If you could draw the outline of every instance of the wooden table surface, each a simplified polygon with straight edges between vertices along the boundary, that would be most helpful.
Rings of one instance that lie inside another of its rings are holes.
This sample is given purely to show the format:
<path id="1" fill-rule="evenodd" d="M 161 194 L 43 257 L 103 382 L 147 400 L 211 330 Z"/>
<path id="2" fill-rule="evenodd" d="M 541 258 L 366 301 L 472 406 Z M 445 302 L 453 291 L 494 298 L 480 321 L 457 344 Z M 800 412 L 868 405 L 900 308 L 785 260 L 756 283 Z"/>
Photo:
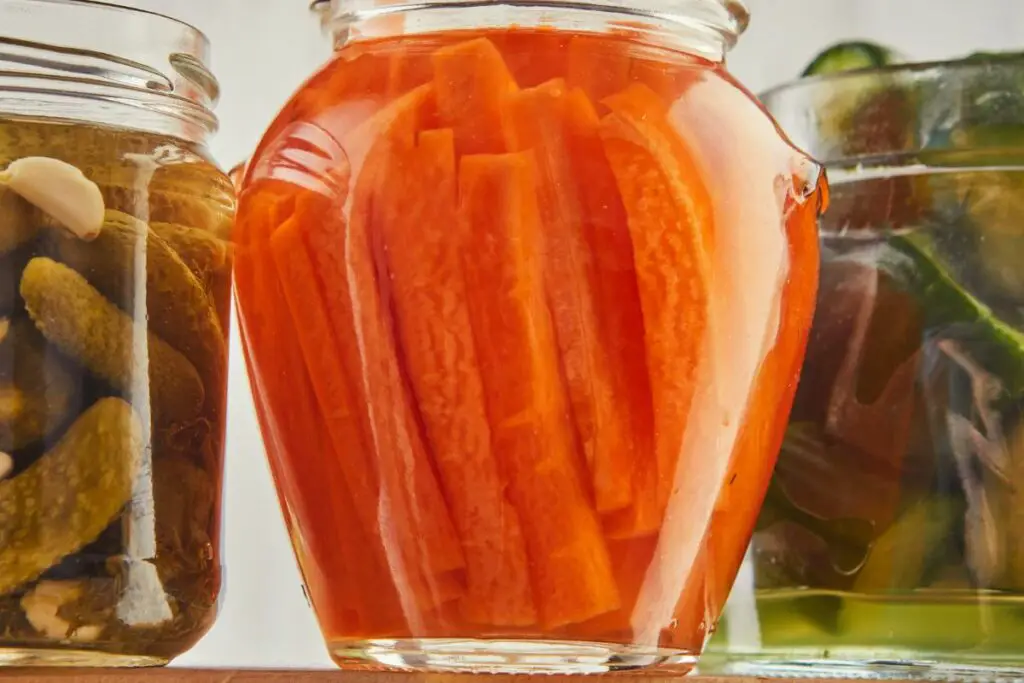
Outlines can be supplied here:
<path id="1" fill-rule="evenodd" d="M 281 670 L 198 670 L 166 668 L 162 669 L 96 669 L 92 670 L 74 669 L 33 670 L 21 669 L 0 669 L 0 679 L 25 683 L 66 683 L 73 681 L 85 683 L 227 683 L 466 683 L 474 677 L 463 675 L 431 675 L 395 673 Z M 678 678 L 644 675 L 640 676 L 614 676 L 628 680 L 637 680 L 648 683 L 721 683 L 786 683 L 777 679 L 692 677 Z M 585 682 L 607 677 L 566 677 L 542 676 L 543 683 L 578 683 L 581 679 Z M 486 683 L 522 683 L 523 676 L 490 675 L 479 677 Z M 828 683 L 811 679 L 800 679 L 799 683 Z"/>

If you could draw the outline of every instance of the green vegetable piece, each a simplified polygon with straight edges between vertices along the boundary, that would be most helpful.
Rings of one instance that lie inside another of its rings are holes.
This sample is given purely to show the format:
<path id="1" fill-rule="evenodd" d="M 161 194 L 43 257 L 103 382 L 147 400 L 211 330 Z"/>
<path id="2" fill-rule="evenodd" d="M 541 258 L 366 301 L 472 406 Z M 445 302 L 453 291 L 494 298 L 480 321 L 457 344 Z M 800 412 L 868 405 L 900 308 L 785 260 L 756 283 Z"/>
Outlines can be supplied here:
<path id="1" fill-rule="evenodd" d="M 35 214 L 35 208 L 14 192 L 0 185 L 0 256 L 8 254 L 33 239 L 38 232 L 38 223 L 34 220 Z"/>
<path id="2" fill-rule="evenodd" d="M 190 173 L 182 165 L 158 170 L 149 186 L 140 189 L 137 184 L 138 168 L 121 169 L 118 173 L 107 173 L 97 177 L 107 208 L 147 219 L 151 223 L 169 223 L 193 227 L 222 240 L 229 240 L 234 212 L 233 189 L 229 181 L 222 176 L 212 176 L 208 173 Z"/>
<path id="3" fill-rule="evenodd" d="M 985 343 L 984 364 L 987 370 L 998 376 L 1012 396 L 1024 392 L 1024 334 L 997 317 L 991 309 L 963 288 L 941 264 L 931 236 L 926 230 L 891 238 L 878 259 L 879 267 L 885 271 L 901 286 L 917 299 L 924 315 L 926 328 L 938 329 L 968 323 L 973 338 Z"/>
<path id="4" fill-rule="evenodd" d="M 803 77 L 829 74 L 859 70 L 879 68 L 902 61 L 902 57 L 892 49 L 878 44 L 864 41 L 851 41 L 836 44 L 823 51 L 807 66 L 802 74 Z"/>
<path id="5" fill-rule="evenodd" d="M 57 430 L 64 427 L 78 399 L 78 386 L 75 376 L 65 360 L 55 353 L 46 351 L 44 339 L 29 321 L 22 319 L 14 322 L 0 345 L 0 451 L 8 452 L 20 449 L 51 435 Z"/>
<path id="6" fill-rule="evenodd" d="M 923 586 L 925 575 L 929 570 L 931 561 L 945 550 L 944 544 L 951 536 L 956 519 L 963 516 L 962 504 L 942 498 L 925 498 L 912 505 L 882 534 L 877 538 L 870 551 L 867 560 L 857 575 L 852 590 L 856 593 L 873 593 L 912 590 Z"/>
<path id="7" fill-rule="evenodd" d="M 99 401 L 82 414 L 55 446 L 21 474 L 0 482 L 0 594 L 5 594 L 37 577 L 64 557 L 77 551 L 98 537 L 130 500 L 143 446 L 141 426 L 131 407 L 121 399 L 107 398 Z"/>
<path id="8" fill-rule="evenodd" d="M 229 261 L 229 243 L 202 230 L 196 228 L 170 223 L 151 222 L 150 228 L 173 249 L 184 263 L 200 282 L 209 283 L 213 275 L 225 268 Z"/>
<path id="9" fill-rule="evenodd" d="M 145 317 L 152 332 L 186 357 L 212 386 L 219 387 L 226 370 L 226 344 L 217 315 L 203 286 L 173 249 L 146 224 L 124 213 L 108 209 L 103 228 L 99 236 L 89 242 L 78 239 L 61 230 L 51 230 L 48 236 L 55 246 L 58 259 L 85 276 L 91 285 L 122 310 L 137 319 Z M 144 270 L 147 295 L 144 310 L 136 300 L 136 283 L 140 268 Z"/>
<path id="10" fill-rule="evenodd" d="M 70 268 L 45 257 L 36 257 L 28 263 L 22 277 L 21 290 L 28 312 L 38 328 L 48 340 L 120 392 L 129 395 L 138 390 L 137 383 L 145 383 L 145 368 L 136 343 L 148 339 L 148 381 L 153 422 L 158 428 L 194 419 L 200 413 L 204 399 L 204 388 L 198 372 L 188 359 L 146 328 L 107 300 L 78 273 Z"/>

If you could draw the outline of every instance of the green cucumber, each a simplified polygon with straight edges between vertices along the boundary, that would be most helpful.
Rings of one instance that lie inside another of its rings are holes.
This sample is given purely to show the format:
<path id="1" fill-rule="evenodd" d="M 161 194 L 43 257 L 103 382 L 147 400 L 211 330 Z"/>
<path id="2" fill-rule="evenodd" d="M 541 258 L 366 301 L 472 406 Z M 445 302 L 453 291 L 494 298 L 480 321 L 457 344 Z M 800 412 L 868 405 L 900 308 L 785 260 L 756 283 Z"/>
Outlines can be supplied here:
<path id="1" fill-rule="evenodd" d="M 878 44 L 865 41 L 850 41 L 836 44 L 823 51 L 807 66 L 802 74 L 803 77 L 823 75 L 844 72 L 878 68 L 901 62 L 902 58 L 892 49 Z"/>

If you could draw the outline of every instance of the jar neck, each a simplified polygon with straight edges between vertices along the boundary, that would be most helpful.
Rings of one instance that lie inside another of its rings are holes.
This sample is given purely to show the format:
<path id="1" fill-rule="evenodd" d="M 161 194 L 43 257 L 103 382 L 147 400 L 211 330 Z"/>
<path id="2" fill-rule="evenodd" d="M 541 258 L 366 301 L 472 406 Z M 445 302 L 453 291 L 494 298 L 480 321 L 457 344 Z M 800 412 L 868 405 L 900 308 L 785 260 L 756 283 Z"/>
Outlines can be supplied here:
<path id="1" fill-rule="evenodd" d="M 169 135 L 201 146 L 218 127 L 212 109 L 219 96 L 219 85 L 208 69 L 209 42 L 199 30 L 165 16 L 109 4 L 79 0 L 0 0 L 0 117 L 44 118 L 127 128 L 155 134 Z"/>
<path id="2" fill-rule="evenodd" d="M 318 14 L 323 28 L 333 39 L 336 49 L 357 40 L 378 39 L 405 35 L 490 27 L 551 28 L 585 32 L 627 31 L 645 42 L 688 52 L 712 61 L 722 61 L 747 26 L 749 15 L 743 0 L 331 0 L 330 0 L 314 0 L 311 7 Z"/>

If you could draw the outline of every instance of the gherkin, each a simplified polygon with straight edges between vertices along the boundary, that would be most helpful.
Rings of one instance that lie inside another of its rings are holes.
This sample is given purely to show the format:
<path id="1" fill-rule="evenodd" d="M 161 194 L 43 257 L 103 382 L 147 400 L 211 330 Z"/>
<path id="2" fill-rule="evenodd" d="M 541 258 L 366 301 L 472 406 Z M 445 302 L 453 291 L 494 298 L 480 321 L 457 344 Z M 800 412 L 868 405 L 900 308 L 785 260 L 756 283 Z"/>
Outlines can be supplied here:
<path id="1" fill-rule="evenodd" d="M 21 293 L 28 311 L 36 326 L 50 342 L 119 391 L 135 399 L 136 383 L 149 388 L 153 425 L 160 428 L 192 420 L 200 414 L 204 400 L 204 388 L 197 370 L 184 356 L 132 318 L 107 300 L 78 273 L 70 268 L 45 257 L 37 257 L 30 261 L 22 274 Z M 142 375 L 146 370 L 136 346 L 137 339 L 146 339 L 148 343 L 148 379 Z"/>
<path id="2" fill-rule="evenodd" d="M 41 440 L 64 426 L 72 411 L 77 407 L 78 383 L 66 360 L 55 353 L 46 351 L 44 339 L 29 321 L 21 319 L 15 321 L 0 345 L 0 405 L 11 409 L 0 408 L 0 451 L 18 450 Z"/>
<path id="3" fill-rule="evenodd" d="M 114 519 L 131 498 L 134 479 L 138 470 L 143 444 L 141 426 L 131 407 L 121 399 L 106 398 L 98 401 L 81 415 L 52 449 L 17 476 L 0 482 L 0 594 L 5 594 L 36 578 L 64 557 L 77 551 L 95 539 Z"/>
<path id="4" fill-rule="evenodd" d="M 192 190 L 186 185 L 171 189 L 157 186 L 155 182 L 142 190 L 136 190 L 128 181 L 121 185 L 98 182 L 108 208 L 145 218 L 150 222 L 174 223 L 199 229 L 219 239 L 225 240 L 229 239 L 234 206 L 209 195 L 209 191 Z"/>
<path id="5" fill-rule="evenodd" d="M 151 229 L 173 249 L 188 268 L 201 282 L 208 282 L 213 274 L 224 269 L 228 262 L 230 244 L 202 230 L 178 224 L 170 223 L 150 222 Z"/>
<path id="6" fill-rule="evenodd" d="M 116 210 L 108 210 L 103 228 L 94 240 L 82 241 L 61 230 L 51 230 L 47 237 L 54 243 L 57 258 L 80 273 L 109 300 L 134 317 L 148 319 L 150 330 L 188 358 L 212 386 L 220 386 L 221 376 L 225 371 L 226 344 L 216 312 L 209 297 L 201 284 L 174 250 L 143 222 Z M 146 280 L 146 305 L 143 313 L 136 301 L 135 283 L 142 275 Z"/>

